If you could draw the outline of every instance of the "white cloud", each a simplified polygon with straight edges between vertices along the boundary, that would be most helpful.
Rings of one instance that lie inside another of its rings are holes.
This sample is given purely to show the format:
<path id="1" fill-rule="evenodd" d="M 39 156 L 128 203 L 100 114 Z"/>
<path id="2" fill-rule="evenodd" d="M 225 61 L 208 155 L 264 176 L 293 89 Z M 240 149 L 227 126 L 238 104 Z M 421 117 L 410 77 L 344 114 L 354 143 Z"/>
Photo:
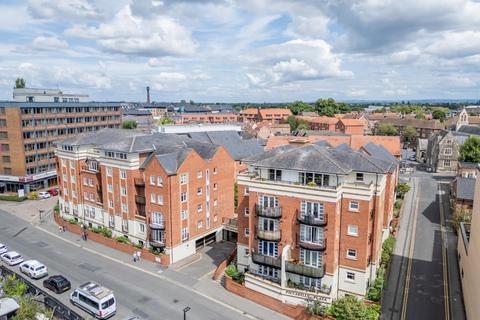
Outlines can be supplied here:
<path id="1" fill-rule="evenodd" d="M 448 58 L 461 58 L 480 54 L 480 32 L 468 30 L 470 31 L 458 32 L 446 32 L 442 34 L 440 38 L 437 39 L 428 46 L 425 51 L 433 55 Z"/>
<path id="2" fill-rule="evenodd" d="M 114 17 L 111 21 L 101 24 L 97 27 L 78 25 L 66 30 L 65 34 L 69 36 L 90 39 L 95 39 L 100 47 L 106 51 L 128 55 L 135 55 L 151 57 L 168 56 L 187 56 L 192 54 L 195 50 L 196 46 L 191 37 L 190 32 L 171 18 L 167 16 L 156 16 L 151 19 L 145 19 L 141 17 L 133 15 L 129 5 L 121 9 Z"/>
<path id="3" fill-rule="evenodd" d="M 96 9 L 89 0 L 63 0 L 59 1 L 55 0 L 30 0 L 28 3 L 28 9 L 31 15 L 35 18 L 46 19 L 79 20 L 100 18 L 100 16 Z"/>
<path id="4" fill-rule="evenodd" d="M 64 49 L 68 48 L 68 44 L 65 40 L 57 39 L 59 38 L 53 36 L 51 37 L 39 36 L 33 40 L 31 46 L 33 49 L 40 50 L 53 50 Z"/>

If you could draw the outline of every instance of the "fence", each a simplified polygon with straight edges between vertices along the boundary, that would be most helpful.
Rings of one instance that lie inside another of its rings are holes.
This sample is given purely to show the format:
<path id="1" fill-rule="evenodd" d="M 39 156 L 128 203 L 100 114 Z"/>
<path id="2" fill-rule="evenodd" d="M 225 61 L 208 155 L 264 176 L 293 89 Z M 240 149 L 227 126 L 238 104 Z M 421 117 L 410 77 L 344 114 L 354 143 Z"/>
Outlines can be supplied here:
<path id="1" fill-rule="evenodd" d="M 56 319 L 71 320 L 84 320 L 84 317 L 78 314 L 72 310 L 66 305 L 57 299 L 50 295 L 45 291 L 39 288 L 33 284 L 28 280 L 20 274 L 11 270 L 4 266 L 0 266 L 0 273 L 2 276 L 15 274 L 17 278 L 21 279 L 27 286 L 27 293 L 28 293 L 34 296 L 43 296 L 43 302 L 46 306 L 54 311 L 54 316 Z"/>

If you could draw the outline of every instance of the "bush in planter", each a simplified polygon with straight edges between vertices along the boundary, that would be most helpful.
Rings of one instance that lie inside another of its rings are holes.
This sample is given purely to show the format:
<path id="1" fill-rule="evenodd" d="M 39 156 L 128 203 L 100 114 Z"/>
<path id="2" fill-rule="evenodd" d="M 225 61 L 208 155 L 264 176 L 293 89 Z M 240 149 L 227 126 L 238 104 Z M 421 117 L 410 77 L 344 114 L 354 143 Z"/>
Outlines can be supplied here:
<path id="1" fill-rule="evenodd" d="M 404 183 L 399 183 L 397 187 L 397 194 L 399 198 L 403 199 L 405 194 L 410 190 L 410 186 L 408 184 Z"/>
<path id="2" fill-rule="evenodd" d="M 39 196 L 38 192 L 34 191 L 32 192 L 28 195 L 28 199 L 31 200 L 36 200 L 40 197 Z"/>
<path id="3" fill-rule="evenodd" d="M 131 242 L 128 238 L 128 237 L 123 235 L 121 236 L 116 237 L 116 241 L 120 243 L 127 244 L 131 244 Z"/>
<path id="4" fill-rule="evenodd" d="M 381 263 L 385 265 L 388 264 L 389 260 L 394 248 L 396 239 L 391 234 L 385 241 L 382 248 L 381 259 Z"/>
<path id="5" fill-rule="evenodd" d="M 71 218 L 66 221 L 70 224 L 77 225 L 78 225 L 78 220 L 74 218 Z"/>
<path id="6" fill-rule="evenodd" d="M 19 197 L 16 195 L 0 195 L 0 200 L 8 201 L 12 201 L 21 202 L 27 199 L 27 197 Z"/>
<path id="7" fill-rule="evenodd" d="M 307 183 L 307 186 L 312 187 L 316 187 L 317 185 L 315 182 L 311 181 Z"/>
<path id="8" fill-rule="evenodd" d="M 161 255 L 161 253 L 159 249 L 152 247 L 150 249 L 149 247 L 149 252 L 153 254 L 159 256 L 157 255 Z"/>
<path id="9" fill-rule="evenodd" d="M 307 303 L 306 308 L 308 312 L 314 315 L 325 317 L 327 314 L 328 306 L 324 304 L 317 300 L 309 300 Z"/>
<path id="10" fill-rule="evenodd" d="M 238 271 L 235 265 L 234 264 L 230 264 L 230 265 L 226 267 L 225 272 L 228 276 L 232 278 L 235 282 L 242 284 L 244 283 L 244 274 Z"/>

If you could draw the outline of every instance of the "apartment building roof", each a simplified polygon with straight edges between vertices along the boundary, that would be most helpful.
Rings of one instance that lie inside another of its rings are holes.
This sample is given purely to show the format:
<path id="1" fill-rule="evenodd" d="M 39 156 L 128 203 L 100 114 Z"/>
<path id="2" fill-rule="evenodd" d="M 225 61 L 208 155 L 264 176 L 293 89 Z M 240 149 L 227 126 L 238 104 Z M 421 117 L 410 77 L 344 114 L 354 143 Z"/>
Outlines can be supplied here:
<path id="1" fill-rule="evenodd" d="M 258 109 L 256 108 L 249 108 L 241 110 L 239 114 L 242 115 L 257 115 L 258 113 Z"/>
<path id="2" fill-rule="evenodd" d="M 324 141 L 320 141 L 322 142 L 309 144 L 301 147 L 285 146 L 268 151 L 264 154 L 250 159 L 253 166 L 273 168 L 334 174 L 348 174 L 354 171 L 376 173 L 389 173 L 398 162 L 392 157 L 388 159 L 385 153 L 389 152 L 381 146 L 369 146 L 369 152 L 355 151 L 348 149 L 343 146 L 336 148 L 326 145 Z"/>
<path id="3" fill-rule="evenodd" d="M 123 115 L 140 116 L 150 116 L 152 115 L 150 111 L 146 110 L 132 109 L 123 109 L 122 112 Z"/>
<path id="4" fill-rule="evenodd" d="M 362 127 L 367 125 L 367 121 L 363 119 L 356 119 L 344 118 L 337 120 L 345 125 L 343 126 L 362 126 Z"/>
<path id="5" fill-rule="evenodd" d="M 473 202 L 475 190 L 475 183 L 476 179 L 471 178 L 457 177 L 455 180 L 456 194 L 456 198 L 459 199 L 468 200 L 472 200 Z"/>
<path id="6" fill-rule="evenodd" d="M 259 112 L 262 118 L 269 117 L 267 116 L 274 115 L 292 115 L 291 110 L 286 108 L 268 108 L 264 109 L 260 109 Z"/>
<path id="7" fill-rule="evenodd" d="M 302 120 L 311 123 L 330 124 L 335 124 L 340 120 L 334 117 L 320 116 L 297 116 L 295 117 L 299 120 Z"/>
<path id="8" fill-rule="evenodd" d="M 472 125 L 462 125 L 457 131 L 459 132 L 468 134 L 473 135 L 480 135 L 480 126 Z"/>
<path id="9" fill-rule="evenodd" d="M 386 118 L 388 119 L 383 119 L 379 120 L 379 123 L 387 123 L 391 124 L 395 126 L 400 126 L 405 127 L 410 126 L 415 128 L 438 129 L 444 129 L 445 127 L 446 126 L 439 121 L 437 120 L 432 120 L 410 119 L 406 119 L 404 118 L 400 119 L 390 118 Z"/>
<path id="10" fill-rule="evenodd" d="M 120 106 L 123 102 L 98 102 L 94 101 L 90 102 L 27 102 L 5 101 L 0 101 L 0 107 L 30 107 L 34 108 L 43 107 L 43 108 L 47 107 L 93 107 L 114 106 Z"/>

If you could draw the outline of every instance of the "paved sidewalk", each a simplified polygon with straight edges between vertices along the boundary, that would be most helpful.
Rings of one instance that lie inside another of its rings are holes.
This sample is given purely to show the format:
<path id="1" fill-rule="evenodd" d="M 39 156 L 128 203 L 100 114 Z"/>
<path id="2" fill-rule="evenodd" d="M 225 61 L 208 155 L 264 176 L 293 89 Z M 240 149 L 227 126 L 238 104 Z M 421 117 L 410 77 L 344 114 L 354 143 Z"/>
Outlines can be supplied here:
<path id="1" fill-rule="evenodd" d="M 200 294 L 222 302 L 227 305 L 241 311 L 247 316 L 253 319 L 276 319 L 281 320 L 290 318 L 234 294 L 226 290 L 218 283 L 214 281 L 209 277 L 204 277 L 199 280 L 183 272 L 176 271 L 171 268 L 165 267 L 155 263 L 143 260 L 134 263 L 131 256 L 122 252 L 115 250 L 92 241 L 83 241 L 79 235 L 68 232 L 60 233 L 53 219 L 53 215 L 49 214 L 42 223 L 36 220 L 32 223 L 37 229 L 41 230 L 91 252 L 95 253 L 103 257 L 134 268 L 173 283 L 180 286 L 185 287 Z M 225 311 L 230 312 L 227 308 Z"/>

